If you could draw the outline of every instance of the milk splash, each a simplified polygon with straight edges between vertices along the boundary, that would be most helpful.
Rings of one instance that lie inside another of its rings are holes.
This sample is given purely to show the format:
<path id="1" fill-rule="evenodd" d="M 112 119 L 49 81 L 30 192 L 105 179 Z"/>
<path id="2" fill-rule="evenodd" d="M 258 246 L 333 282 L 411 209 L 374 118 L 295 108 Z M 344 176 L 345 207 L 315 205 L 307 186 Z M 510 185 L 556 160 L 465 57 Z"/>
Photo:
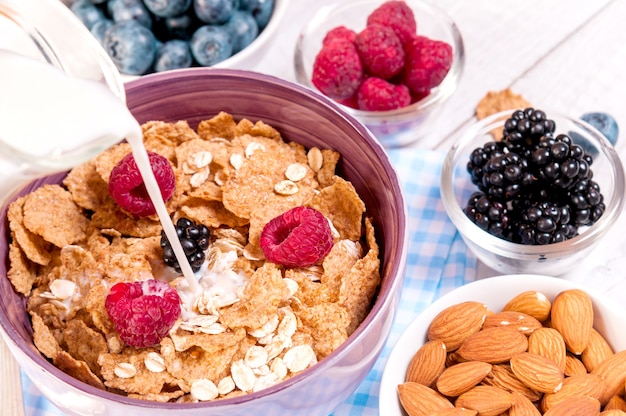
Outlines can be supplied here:
<path id="1" fill-rule="evenodd" d="M 131 146 L 134 157 L 165 233 L 170 242 L 192 295 L 184 298 L 193 299 L 202 291 L 185 255 L 168 212 L 151 168 L 147 152 L 143 144 L 141 127 L 124 104 L 102 83 L 71 77 L 50 65 L 8 51 L 0 50 L 0 169 L 0 195 L 6 199 L 10 198 L 15 190 L 37 178 L 69 169 L 87 161 L 125 138 Z"/>

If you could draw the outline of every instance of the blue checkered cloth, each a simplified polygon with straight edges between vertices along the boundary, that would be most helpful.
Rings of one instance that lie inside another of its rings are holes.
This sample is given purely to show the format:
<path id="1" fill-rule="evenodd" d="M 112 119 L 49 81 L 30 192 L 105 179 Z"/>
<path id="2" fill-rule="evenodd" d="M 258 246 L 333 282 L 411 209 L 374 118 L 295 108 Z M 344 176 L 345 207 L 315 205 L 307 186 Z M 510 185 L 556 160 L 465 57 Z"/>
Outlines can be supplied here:
<path id="1" fill-rule="evenodd" d="M 378 416 L 380 382 L 385 364 L 393 346 L 403 331 L 423 309 L 443 294 L 474 279 L 476 267 L 476 259 L 468 250 L 454 226 L 448 218 L 440 198 L 440 175 L 444 154 L 439 152 L 418 150 L 412 151 L 402 149 L 388 151 L 392 163 L 396 168 L 404 189 L 409 218 L 408 224 L 409 242 L 406 275 L 398 312 L 388 340 L 380 357 L 364 381 L 354 393 L 333 412 L 333 416 Z M 27 377 L 22 375 L 26 416 L 61 416 L 61 412 L 41 395 Z"/>

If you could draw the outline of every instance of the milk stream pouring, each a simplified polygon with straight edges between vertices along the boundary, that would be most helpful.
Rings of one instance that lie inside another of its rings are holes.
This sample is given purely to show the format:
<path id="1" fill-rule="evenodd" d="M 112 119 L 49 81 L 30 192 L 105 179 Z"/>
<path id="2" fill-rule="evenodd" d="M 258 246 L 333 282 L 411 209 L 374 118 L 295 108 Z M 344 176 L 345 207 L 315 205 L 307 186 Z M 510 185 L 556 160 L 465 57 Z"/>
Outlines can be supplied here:
<path id="1" fill-rule="evenodd" d="M 175 229 L 168 214 L 155 178 L 150 167 L 149 158 L 143 145 L 141 128 L 123 102 L 108 89 L 105 84 L 70 76 L 50 65 L 12 52 L 0 50 L 0 195 L 5 202 L 20 188 L 35 179 L 57 172 L 62 172 L 87 161 L 125 138 L 131 146 L 134 158 L 144 179 L 147 190 L 181 267 L 189 288 L 193 292 L 199 292 L 199 286 L 178 239 Z"/>

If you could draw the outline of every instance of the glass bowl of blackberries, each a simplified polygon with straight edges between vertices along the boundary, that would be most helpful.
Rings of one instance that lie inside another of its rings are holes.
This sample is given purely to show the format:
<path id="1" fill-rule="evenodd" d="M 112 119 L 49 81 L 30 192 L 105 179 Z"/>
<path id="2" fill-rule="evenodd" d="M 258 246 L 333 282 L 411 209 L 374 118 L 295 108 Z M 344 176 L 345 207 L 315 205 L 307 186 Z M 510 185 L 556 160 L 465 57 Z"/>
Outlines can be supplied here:
<path id="1" fill-rule="evenodd" d="M 526 108 L 498 113 L 478 122 L 467 129 L 445 157 L 441 179 L 441 197 L 448 214 L 467 245 L 480 261 L 492 269 L 504 273 L 538 273 L 546 275 L 561 275 L 583 260 L 615 223 L 624 205 L 625 183 L 623 166 L 611 143 L 596 129 L 582 120 L 535 108 Z"/>

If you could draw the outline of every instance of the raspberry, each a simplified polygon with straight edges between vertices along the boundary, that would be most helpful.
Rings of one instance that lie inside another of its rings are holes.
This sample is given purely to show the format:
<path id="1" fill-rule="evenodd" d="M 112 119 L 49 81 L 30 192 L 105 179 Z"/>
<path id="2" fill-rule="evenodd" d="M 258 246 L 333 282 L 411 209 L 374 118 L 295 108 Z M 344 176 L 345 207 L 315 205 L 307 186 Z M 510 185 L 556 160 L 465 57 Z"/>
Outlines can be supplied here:
<path id="1" fill-rule="evenodd" d="M 141 175 L 131 152 L 129 153 L 112 169 L 109 181 L 109 193 L 118 205 L 130 214 L 141 217 L 151 215 L 155 213 L 155 209 L 147 191 Z M 176 181 L 175 175 L 169 162 L 165 157 L 153 152 L 148 152 L 150 163 L 165 202 L 173 195 L 175 189 Z"/>
<path id="2" fill-rule="evenodd" d="M 354 42 L 356 37 L 356 33 L 352 30 L 344 26 L 339 26 L 330 30 L 326 35 L 323 40 L 323 46 L 330 42 L 337 39 L 341 39 L 346 40 L 350 42 Z"/>
<path id="3" fill-rule="evenodd" d="M 402 43 L 404 44 L 416 35 L 417 25 L 413 12 L 407 4 L 403 1 L 387 1 L 377 8 L 368 16 L 367 25 L 377 24 L 391 28 L 396 34 Z"/>
<path id="4" fill-rule="evenodd" d="M 406 62 L 403 74 L 403 83 L 408 86 L 411 91 L 415 93 L 427 93 L 442 82 L 451 67 L 453 57 L 452 52 L 452 47 L 445 42 L 431 39 L 423 36 L 417 36 L 405 44 Z"/>
<path id="5" fill-rule="evenodd" d="M 358 52 L 366 72 L 371 75 L 386 79 L 393 77 L 401 71 L 404 65 L 405 53 L 401 42 L 391 27 L 374 24 L 368 26 L 357 35 L 354 43 Z"/>
<path id="6" fill-rule="evenodd" d="M 289 268 L 306 267 L 316 264 L 326 256 L 332 248 L 334 243 L 330 227 L 328 221 L 322 213 L 310 207 L 298 206 L 273 219 L 265 225 L 260 238 L 260 245 L 267 260 Z"/>
<path id="7" fill-rule="evenodd" d="M 410 104 L 411 98 L 409 90 L 405 85 L 395 85 L 379 78 L 372 77 L 365 80 L 360 87 L 357 93 L 357 98 L 359 109 L 369 111 L 386 111 L 404 107 Z"/>
<path id="8" fill-rule="evenodd" d="M 354 43 L 343 39 L 335 39 L 325 44 L 316 57 L 313 65 L 312 82 L 320 91 L 329 97 L 337 100 L 341 100 L 349 98 L 357 91 L 363 77 L 363 67 L 359 56 L 355 47 Z"/>
<path id="9" fill-rule="evenodd" d="M 105 301 L 105 307 L 108 314 L 113 323 L 120 338 L 129 345 L 137 347 L 147 347 L 157 345 L 167 334 L 181 314 L 180 303 L 180 298 L 176 290 L 166 283 L 154 279 L 143 281 L 118 283 L 111 287 L 110 291 Z"/>

